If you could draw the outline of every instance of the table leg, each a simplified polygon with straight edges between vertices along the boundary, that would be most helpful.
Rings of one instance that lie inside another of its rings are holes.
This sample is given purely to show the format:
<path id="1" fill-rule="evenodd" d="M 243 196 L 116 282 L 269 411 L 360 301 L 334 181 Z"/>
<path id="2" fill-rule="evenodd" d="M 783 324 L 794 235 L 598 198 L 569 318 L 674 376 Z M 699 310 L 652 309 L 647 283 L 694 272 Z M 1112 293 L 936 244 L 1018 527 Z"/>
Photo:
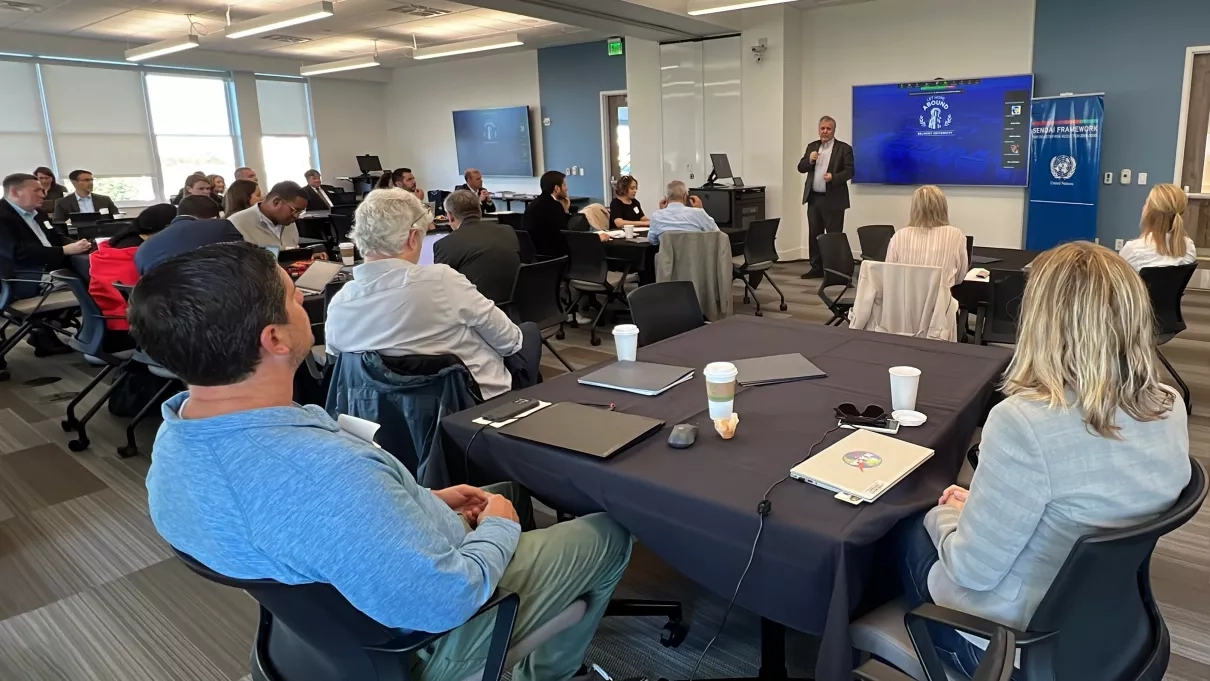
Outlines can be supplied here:
<path id="1" fill-rule="evenodd" d="M 758 676 L 730 679 L 711 679 L 711 681 L 807 681 L 813 677 L 789 677 L 786 665 L 786 630 L 784 626 L 776 622 L 762 617 L 760 626 L 761 646 L 761 658 Z"/>

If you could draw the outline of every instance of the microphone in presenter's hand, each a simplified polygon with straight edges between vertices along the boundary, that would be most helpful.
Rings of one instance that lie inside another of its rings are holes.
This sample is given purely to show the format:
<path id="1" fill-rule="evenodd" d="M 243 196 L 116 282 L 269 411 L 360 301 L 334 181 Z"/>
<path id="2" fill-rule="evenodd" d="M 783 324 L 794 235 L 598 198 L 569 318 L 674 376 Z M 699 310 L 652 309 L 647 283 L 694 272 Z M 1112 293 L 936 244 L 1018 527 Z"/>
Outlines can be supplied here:
<path id="1" fill-rule="evenodd" d="M 810 155 L 810 161 L 811 163 L 815 163 L 818 159 L 819 153 L 818 151 L 812 151 Z"/>

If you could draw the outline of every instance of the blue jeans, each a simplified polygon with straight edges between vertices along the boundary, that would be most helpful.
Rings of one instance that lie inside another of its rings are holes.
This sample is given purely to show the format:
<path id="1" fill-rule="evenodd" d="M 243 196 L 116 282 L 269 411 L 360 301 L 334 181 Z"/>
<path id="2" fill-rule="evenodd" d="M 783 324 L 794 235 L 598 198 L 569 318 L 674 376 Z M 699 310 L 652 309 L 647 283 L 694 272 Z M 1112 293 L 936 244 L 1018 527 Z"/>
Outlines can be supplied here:
<path id="1" fill-rule="evenodd" d="M 928 574 L 933 565 L 939 561 L 938 553 L 923 523 L 924 513 L 903 520 L 898 529 L 898 567 L 910 610 L 920 605 L 933 602 L 928 589 Z M 952 628 L 941 624 L 929 622 L 928 629 L 934 646 L 943 662 L 970 678 L 974 676 L 985 651 L 976 646 Z"/>

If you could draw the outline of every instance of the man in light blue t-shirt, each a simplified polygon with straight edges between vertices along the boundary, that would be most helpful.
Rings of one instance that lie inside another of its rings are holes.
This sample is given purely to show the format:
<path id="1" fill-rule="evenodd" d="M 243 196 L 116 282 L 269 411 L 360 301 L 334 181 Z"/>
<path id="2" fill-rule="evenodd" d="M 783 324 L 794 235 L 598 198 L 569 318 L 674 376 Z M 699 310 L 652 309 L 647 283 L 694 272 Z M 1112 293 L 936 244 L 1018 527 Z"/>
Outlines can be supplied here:
<path id="1" fill-rule="evenodd" d="M 456 629 L 416 659 L 416 678 L 427 681 L 465 678 L 483 663 L 495 616 L 470 619 L 499 586 L 521 596 L 514 639 L 521 639 L 578 598 L 587 597 L 589 605 L 583 620 L 537 649 L 516 668 L 513 678 L 528 681 L 573 678 L 630 556 L 631 535 L 602 513 L 529 532 L 533 512 L 518 485 L 481 489 L 463 485 L 441 490 L 424 489 L 393 456 L 343 431 L 321 408 L 292 403 L 293 376 L 313 345 L 310 322 L 297 289 L 269 251 L 247 243 L 208 245 L 160 264 L 141 279 L 132 296 L 128 314 L 132 333 L 146 352 L 185 381 L 190 389 L 165 403 L 147 483 L 151 517 L 159 533 L 172 545 L 218 572 L 239 579 L 270 578 L 287 584 L 330 583 L 361 611 L 388 627 L 434 632 Z"/>

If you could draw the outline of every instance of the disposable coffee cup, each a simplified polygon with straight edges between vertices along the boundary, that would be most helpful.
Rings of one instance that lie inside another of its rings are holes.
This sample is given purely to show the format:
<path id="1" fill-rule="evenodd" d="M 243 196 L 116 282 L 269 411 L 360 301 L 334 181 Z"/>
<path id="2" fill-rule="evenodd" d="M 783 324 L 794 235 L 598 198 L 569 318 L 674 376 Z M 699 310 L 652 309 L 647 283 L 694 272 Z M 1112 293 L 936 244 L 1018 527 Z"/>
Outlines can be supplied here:
<path id="1" fill-rule="evenodd" d="M 703 372 L 706 382 L 709 411 L 712 420 L 729 418 L 733 412 L 735 394 L 738 371 L 734 364 L 726 362 L 716 362 L 707 365 Z"/>
<path id="2" fill-rule="evenodd" d="M 631 324 L 617 325 L 613 329 L 613 333 L 618 361 L 636 361 L 637 357 L 637 345 L 639 332 L 639 328 L 635 325 Z"/>
<path id="3" fill-rule="evenodd" d="M 915 410 L 921 371 L 917 368 L 906 366 L 897 366 L 889 369 L 891 396 L 893 410 Z"/>
<path id="4" fill-rule="evenodd" d="M 627 225 L 623 228 L 626 239 L 633 239 L 635 235 L 635 229 L 633 225 Z"/>
<path id="5" fill-rule="evenodd" d="M 340 254 L 344 265 L 350 266 L 354 264 L 355 258 L 354 244 L 349 242 L 339 243 Z"/>

